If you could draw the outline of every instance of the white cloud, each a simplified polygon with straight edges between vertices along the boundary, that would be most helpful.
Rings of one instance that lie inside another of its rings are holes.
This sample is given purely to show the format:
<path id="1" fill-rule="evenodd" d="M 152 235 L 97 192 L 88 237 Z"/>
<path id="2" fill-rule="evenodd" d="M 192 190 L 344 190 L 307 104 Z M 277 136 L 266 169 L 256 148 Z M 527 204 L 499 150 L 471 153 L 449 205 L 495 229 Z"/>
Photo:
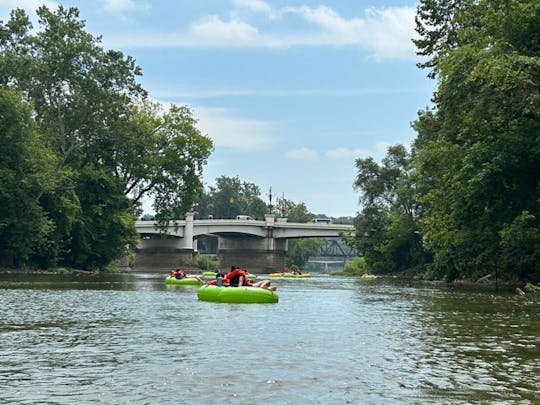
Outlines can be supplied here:
<path id="1" fill-rule="evenodd" d="M 45 0 L 0 0 L 0 7 L 5 8 L 11 9 L 20 8 L 26 10 L 28 14 L 34 13 L 37 8 L 43 5 L 47 6 L 50 9 L 57 9 L 58 3 L 53 1 Z"/>
<path id="2" fill-rule="evenodd" d="M 378 59 L 384 59 L 396 57 L 405 57 L 415 55 L 415 47 L 411 39 L 417 37 L 414 27 L 414 18 L 416 11 L 413 7 L 400 7 L 396 8 L 378 9 L 372 8 L 368 10 L 365 28 L 365 33 L 371 33 L 373 36 L 365 41 L 365 45 L 374 51 L 374 57 Z"/>
<path id="3" fill-rule="evenodd" d="M 310 161 L 317 160 L 318 156 L 318 153 L 314 150 L 309 148 L 303 147 L 300 148 L 291 150 L 285 153 L 285 156 L 290 159 L 299 160 L 304 160 L 304 161 L 308 160 Z"/>
<path id="4" fill-rule="evenodd" d="M 224 21 L 215 15 L 211 15 L 195 22 L 190 25 L 187 36 L 189 41 L 194 41 L 200 45 L 206 44 L 213 45 L 225 44 L 248 45 L 252 44 L 255 39 L 259 36 L 258 30 L 254 27 L 241 21 L 235 19 L 228 21 Z"/>
<path id="5" fill-rule="evenodd" d="M 356 18 L 346 19 L 330 8 L 325 6 L 314 8 L 303 6 L 286 8 L 287 12 L 302 15 L 307 22 L 318 26 L 321 30 L 318 36 L 311 37 L 314 43 L 338 45 L 356 45 L 370 50 L 376 59 L 397 58 L 406 58 L 414 55 L 414 46 L 410 39 L 415 36 L 414 25 L 415 7 L 392 7 L 379 9 L 374 7 L 365 10 L 365 18 Z"/>
<path id="6" fill-rule="evenodd" d="M 364 158 L 371 155 L 370 151 L 363 149 L 355 149 L 342 147 L 338 147 L 327 151 L 325 154 L 326 157 L 334 159 L 351 159 Z"/>
<path id="7" fill-rule="evenodd" d="M 271 7 L 265 2 L 261 0 L 233 0 L 234 5 L 240 8 L 246 8 L 252 11 L 267 14 L 272 14 L 273 12 Z"/>
<path id="8" fill-rule="evenodd" d="M 146 10 L 150 8 L 150 4 L 143 2 L 137 2 L 133 0 L 101 0 L 103 5 L 103 9 L 107 12 L 112 13 L 120 13 L 139 10 Z"/>
<path id="9" fill-rule="evenodd" d="M 192 22 L 183 33 L 147 33 L 109 39 L 113 46 L 129 48 L 138 47 L 237 47 L 282 48 L 297 46 L 356 46 L 367 50 L 374 59 L 416 58 L 415 50 L 410 38 L 415 37 L 414 25 L 415 7 L 368 8 L 362 17 L 346 18 L 327 6 L 321 6 L 314 8 L 306 6 L 285 8 L 275 11 L 265 2 L 257 0 L 235 0 L 235 6 L 265 13 L 270 17 L 280 14 L 285 17 L 289 15 L 300 16 L 306 24 L 293 23 L 297 32 L 280 33 L 277 28 L 272 32 L 273 24 L 266 24 L 264 32 L 253 24 L 242 19 L 233 13 L 231 17 L 223 17 L 216 15 L 209 15 Z M 120 2 L 129 2 L 133 0 L 114 0 Z"/>
<path id="10" fill-rule="evenodd" d="M 266 149 L 275 142 L 274 129 L 272 123 L 264 121 L 241 118 L 237 117 L 229 110 L 225 109 L 198 107 L 192 107 L 194 114 L 199 120 L 198 127 L 201 131 L 213 139 L 215 146 L 236 149 L 244 151 L 254 151 Z"/>

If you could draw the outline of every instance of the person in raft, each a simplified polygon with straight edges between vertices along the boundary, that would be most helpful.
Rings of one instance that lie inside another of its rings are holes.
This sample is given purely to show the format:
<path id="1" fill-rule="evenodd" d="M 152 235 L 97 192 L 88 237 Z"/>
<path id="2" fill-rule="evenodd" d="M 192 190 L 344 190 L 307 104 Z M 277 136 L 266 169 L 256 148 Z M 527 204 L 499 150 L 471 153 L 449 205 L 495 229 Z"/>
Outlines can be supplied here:
<path id="1" fill-rule="evenodd" d="M 248 277 L 247 271 L 236 266 L 232 266 L 230 272 L 226 274 L 223 280 L 223 284 L 232 287 L 239 287 L 243 286 L 263 288 L 272 291 L 276 291 L 277 288 L 275 286 L 271 286 L 270 280 L 263 280 L 253 283 Z"/>
<path id="2" fill-rule="evenodd" d="M 190 278 L 194 278 L 198 279 L 201 283 L 205 283 L 204 282 L 199 276 L 195 275 L 189 275 L 182 269 L 175 269 L 170 272 L 170 277 L 176 278 L 177 279 Z"/>

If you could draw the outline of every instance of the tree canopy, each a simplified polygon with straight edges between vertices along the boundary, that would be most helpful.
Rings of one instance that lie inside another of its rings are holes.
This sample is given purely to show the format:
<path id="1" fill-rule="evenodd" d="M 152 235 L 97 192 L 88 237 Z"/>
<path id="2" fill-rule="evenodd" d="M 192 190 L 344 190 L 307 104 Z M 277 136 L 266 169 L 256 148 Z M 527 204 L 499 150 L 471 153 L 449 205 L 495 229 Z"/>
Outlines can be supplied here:
<path id="1" fill-rule="evenodd" d="M 438 85 L 433 98 L 435 107 L 420 112 L 412 127 L 418 132 L 406 165 L 399 164 L 398 171 L 386 160 L 381 167 L 371 159 L 357 160 L 358 176 L 355 184 L 362 192 L 362 211 L 357 219 L 357 244 L 367 252 L 366 261 L 370 265 L 369 255 L 380 254 L 380 259 L 389 261 L 385 268 L 420 265 L 428 276 L 452 280 L 458 278 L 475 278 L 488 273 L 507 278 L 540 279 L 540 251 L 539 226 L 540 108 L 540 4 L 535 1 L 502 0 L 490 1 L 457 0 L 453 1 L 421 0 L 416 19 L 419 39 L 415 41 L 419 54 L 428 59 L 419 66 L 430 69 L 428 76 L 437 79 Z M 399 228 L 421 237 L 421 248 L 432 257 L 427 262 L 424 253 L 410 263 L 391 255 L 391 246 L 400 243 L 402 233 L 393 236 L 388 233 Z M 376 233 L 373 238 L 363 238 L 371 230 Z"/>
<path id="2" fill-rule="evenodd" d="M 77 9 L 60 6 L 54 11 L 44 6 L 37 9 L 39 26 L 36 30 L 23 10 L 15 9 L 6 23 L 0 21 L 0 81 L 2 101 L 6 103 L 6 112 L 2 117 L 6 130 L 0 134 L 7 150 L 15 148 L 21 158 L 31 150 L 35 151 L 34 164 L 19 174 L 20 182 L 33 185 L 13 192 L 9 183 L 5 185 L 6 204 L 32 203 L 36 225 L 43 224 L 34 235 L 38 240 L 27 239 L 30 247 L 12 250 L 12 259 L 5 260 L 7 265 L 34 265 L 45 267 L 60 264 L 88 269 L 101 267 L 118 257 L 126 247 L 136 242 L 133 223 L 142 197 L 147 194 L 153 197 L 158 218 L 162 220 L 180 212 L 184 214 L 191 207 L 195 196 L 202 188 L 201 176 L 203 167 L 213 148 L 212 141 L 197 129 L 197 121 L 188 107 L 171 105 L 168 109 L 147 100 L 147 93 L 137 81 L 142 72 L 133 58 L 118 51 L 103 49 L 100 38 L 87 33 Z M 15 227 L 0 227 L 3 241 L 15 238 Z M 9 135 L 9 131 L 21 134 L 20 138 Z M 9 163 L 12 170 L 18 166 Z"/>

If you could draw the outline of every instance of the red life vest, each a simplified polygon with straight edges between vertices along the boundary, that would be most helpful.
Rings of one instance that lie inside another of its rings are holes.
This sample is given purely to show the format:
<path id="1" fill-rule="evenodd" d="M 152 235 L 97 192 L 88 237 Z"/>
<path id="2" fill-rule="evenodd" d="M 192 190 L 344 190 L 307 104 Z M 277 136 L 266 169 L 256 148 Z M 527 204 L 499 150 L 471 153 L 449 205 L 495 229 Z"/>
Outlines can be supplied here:
<path id="1" fill-rule="evenodd" d="M 185 278 L 186 276 L 186 275 L 185 271 L 181 269 L 178 269 L 174 271 L 173 276 L 176 278 Z"/>
<path id="2" fill-rule="evenodd" d="M 250 286 L 253 284 L 252 283 L 249 279 L 246 271 L 237 268 L 233 270 L 226 274 L 223 280 L 223 282 L 229 284 L 230 286 L 237 287 L 239 282 L 240 277 L 243 276 L 243 286 Z"/>

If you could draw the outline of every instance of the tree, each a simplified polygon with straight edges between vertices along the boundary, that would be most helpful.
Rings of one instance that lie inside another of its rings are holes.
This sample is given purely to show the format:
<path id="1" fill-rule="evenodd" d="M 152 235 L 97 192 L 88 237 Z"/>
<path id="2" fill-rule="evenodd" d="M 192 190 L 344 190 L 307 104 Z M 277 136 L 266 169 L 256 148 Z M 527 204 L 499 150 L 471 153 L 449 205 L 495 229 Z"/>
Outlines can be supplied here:
<path id="1" fill-rule="evenodd" d="M 73 225 L 70 248 L 63 258 L 63 263 L 78 268 L 93 270 L 102 268 L 115 259 L 126 253 L 126 248 L 135 247 L 138 241 L 138 236 L 133 226 L 133 214 L 131 210 L 131 202 L 123 193 L 123 184 L 115 177 L 103 170 L 95 170 L 87 169 L 81 172 L 77 184 L 77 195 L 81 197 L 80 204 L 83 215 L 79 215 Z"/>
<path id="2" fill-rule="evenodd" d="M 288 267 L 296 266 L 301 269 L 305 266 L 311 256 L 317 256 L 325 242 L 325 238 L 305 238 L 303 239 L 293 239 L 289 241 L 288 246 L 286 263 Z"/>
<path id="3" fill-rule="evenodd" d="M 359 251 L 364 258 L 367 266 L 371 271 L 378 273 L 385 273 L 411 270 L 422 271 L 424 264 L 428 258 L 422 247 L 422 239 L 419 233 L 418 221 L 421 211 L 421 207 L 415 199 L 416 182 L 411 163 L 411 156 L 401 144 L 388 148 L 387 154 L 380 165 L 371 158 L 357 159 L 356 164 L 358 172 L 354 185 L 361 192 L 360 201 L 362 209 L 355 221 L 355 238 L 348 238 L 348 243 Z"/>
<path id="4" fill-rule="evenodd" d="M 54 12 L 44 6 L 37 9 L 40 29 L 34 30 L 23 10 L 13 10 L 7 24 L 0 22 L 0 84 L 18 90 L 33 104 L 35 121 L 45 147 L 53 151 L 55 158 L 54 170 L 48 174 L 56 187 L 40 189 L 37 198 L 52 226 L 51 240 L 46 248 L 36 248 L 34 260 L 44 266 L 52 265 L 59 260 L 66 262 L 73 259 L 80 267 L 91 267 L 112 257 L 106 249 L 101 250 L 103 257 L 99 259 L 85 254 L 73 255 L 82 247 L 73 245 L 90 239 L 82 237 L 81 224 L 87 224 L 94 214 L 95 204 L 107 207 L 101 211 L 105 219 L 112 220 L 131 217 L 143 195 L 153 195 L 158 217 L 162 223 L 172 216 L 183 215 L 192 204 L 194 196 L 202 187 L 200 179 L 202 168 L 212 150 L 212 142 L 196 128 L 197 121 L 187 107 L 172 106 L 164 113 L 159 105 L 146 102 L 146 92 L 136 80 L 141 72 L 134 59 L 117 51 L 102 49 L 100 37 L 94 37 L 85 31 L 77 9 L 60 7 Z M 107 186 L 108 198 L 97 201 L 78 193 L 86 193 L 91 179 Z M 132 232 L 115 230 L 117 234 L 111 236 L 111 248 L 116 245 L 116 236 L 125 238 L 119 245 L 130 245 Z M 130 197 L 131 205 L 124 208 L 125 195 Z M 120 213 L 121 208 L 127 210 L 125 215 Z M 83 263 L 82 256 L 89 262 Z"/>
<path id="5" fill-rule="evenodd" d="M 222 176 L 216 179 L 216 185 L 210 187 L 207 196 L 199 196 L 197 203 L 197 209 L 202 216 L 212 215 L 216 218 L 236 218 L 237 215 L 248 215 L 257 219 L 264 219 L 266 211 L 266 205 L 260 197 L 261 192 L 258 186 L 253 183 L 242 181 L 237 177 L 232 177 Z"/>
<path id="6" fill-rule="evenodd" d="M 426 61 L 418 63 L 418 67 L 433 69 L 428 73 L 428 77 L 435 78 L 438 72 L 438 59 L 451 50 L 459 46 L 458 32 L 459 26 L 459 20 L 458 16 L 464 5 L 471 2 L 470 0 L 421 0 L 417 8 L 417 13 L 415 17 L 416 29 L 421 38 L 412 40 L 418 49 L 417 54 L 431 58 Z"/>
<path id="7" fill-rule="evenodd" d="M 302 202 L 297 204 L 292 201 L 288 200 L 284 198 L 280 198 L 278 201 L 278 208 L 280 212 L 284 214 L 288 221 L 288 222 L 292 222 L 305 223 L 312 221 L 315 217 L 315 215 L 309 211 L 306 205 Z"/>
<path id="8" fill-rule="evenodd" d="M 299 268 L 303 268 L 311 256 L 318 256 L 322 247 L 325 242 L 325 238 L 303 238 L 299 239 L 292 239 L 288 241 L 288 246 L 286 263 L 288 267 L 295 266 Z M 292 201 L 284 199 L 278 199 L 278 204 L 281 208 L 283 213 L 285 213 L 288 222 L 293 222 L 306 223 L 312 221 L 315 217 L 315 215 L 309 211 L 306 205 L 302 202 L 297 204 Z"/>
<path id="9" fill-rule="evenodd" d="M 508 254 L 510 250 L 508 235 L 518 233 L 522 237 L 534 239 L 539 224 L 538 193 L 540 181 L 538 175 L 540 148 L 538 134 L 540 130 L 540 91 L 538 84 L 540 77 L 540 45 L 537 39 L 540 33 L 540 5 L 533 1 L 499 1 L 461 2 L 459 9 L 450 16 L 456 41 L 450 41 L 439 51 L 426 49 L 428 54 L 437 58 L 437 69 L 434 73 L 439 80 L 434 111 L 421 113 L 415 125 L 419 135 L 413 146 L 414 164 L 425 187 L 421 189 L 420 196 L 426 208 L 421 223 L 426 247 L 434 253 L 433 276 L 451 279 L 465 277 L 473 278 L 489 272 L 496 273 L 503 262 L 506 269 L 512 268 Z M 538 273 L 538 264 L 515 257 L 514 276 L 527 277 Z M 439 13 L 440 9 L 433 2 L 424 1 L 427 12 Z M 430 41 L 430 36 L 420 30 L 423 40 Z M 529 252 L 527 257 L 535 257 L 536 253 Z M 426 22 L 426 16 L 420 15 L 420 19 Z"/>
<path id="10" fill-rule="evenodd" d="M 39 203 L 38 196 L 44 192 L 48 192 L 56 186 L 50 176 L 55 164 L 54 155 L 46 148 L 32 118 L 30 106 L 24 102 L 19 94 L 0 86 L 0 148 L 2 155 L 0 162 L 0 198 L 2 202 L 0 206 L 0 266 L 18 267 L 31 264 L 29 258 L 36 250 L 47 245 L 54 226 Z"/>
<path id="11" fill-rule="evenodd" d="M 157 220 L 164 222 L 171 218 L 181 218 L 193 205 L 196 195 L 202 191 L 202 169 L 214 147 L 210 138 L 200 132 L 196 127 L 197 121 L 188 107 L 172 105 L 166 113 L 160 114 L 157 106 L 147 106 L 138 112 L 144 116 L 135 115 L 135 132 L 127 131 L 127 136 L 132 139 L 137 148 L 128 143 L 123 156 L 117 156 L 116 173 L 125 185 L 126 193 L 134 195 L 134 201 L 137 202 L 147 193 L 153 197 Z M 144 156 L 132 156 L 136 150 L 144 152 Z"/>

